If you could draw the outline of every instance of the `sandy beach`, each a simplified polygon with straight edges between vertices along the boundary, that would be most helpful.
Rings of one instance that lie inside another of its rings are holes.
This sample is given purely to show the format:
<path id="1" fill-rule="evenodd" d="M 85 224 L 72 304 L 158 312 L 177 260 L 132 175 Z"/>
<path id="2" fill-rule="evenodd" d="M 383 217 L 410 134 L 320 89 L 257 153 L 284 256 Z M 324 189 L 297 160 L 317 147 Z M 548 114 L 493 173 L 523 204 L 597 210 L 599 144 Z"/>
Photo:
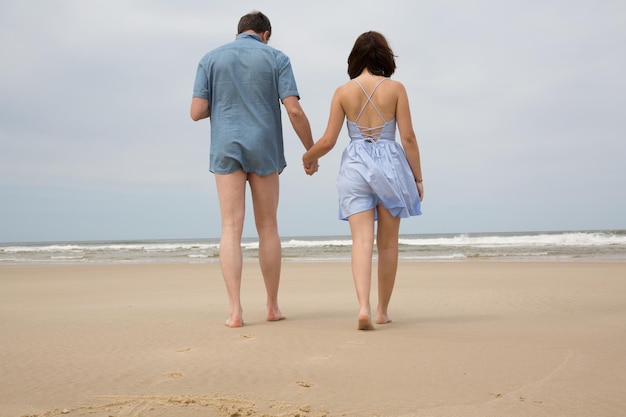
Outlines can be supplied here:
<path id="1" fill-rule="evenodd" d="M 523 263 L 501 262 L 401 263 L 390 313 L 393 322 L 370 332 L 356 331 L 356 301 L 348 263 L 284 263 L 280 304 L 288 320 L 266 323 L 262 280 L 256 263 L 245 264 L 243 290 L 245 327 L 237 329 L 226 328 L 227 302 L 218 264 L 7 267 L 0 268 L 0 416 L 250 416 L 255 417 L 382 416 L 477 416 L 623 416 L 626 408 L 626 263 Z"/>

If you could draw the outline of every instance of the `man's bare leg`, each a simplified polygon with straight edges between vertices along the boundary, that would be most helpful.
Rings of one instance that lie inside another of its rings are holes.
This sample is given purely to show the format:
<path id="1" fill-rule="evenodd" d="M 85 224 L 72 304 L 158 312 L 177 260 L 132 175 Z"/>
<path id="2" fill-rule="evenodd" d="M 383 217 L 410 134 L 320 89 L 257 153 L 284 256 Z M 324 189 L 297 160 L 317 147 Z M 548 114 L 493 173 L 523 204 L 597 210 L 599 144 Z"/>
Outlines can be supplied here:
<path id="1" fill-rule="evenodd" d="M 221 269 L 227 292 L 229 303 L 229 318 L 225 324 L 230 327 L 243 327 L 242 307 L 240 298 L 242 270 L 243 263 L 241 245 L 241 240 L 245 210 L 245 198 L 246 174 L 240 170 L 233 173 L 223 175 L 215 174 L 221 214 L 221 227 L 222 227 L 219 253 Z"/>
<path id="2" fill-rule="evenodd" d="M 359 305 L 358 326 L 358 330 L 373 330 L 374 328 L 371 319 L 370 297 L 371 279 L 371 271 L 374 235 L 374 209 L 352 215 L 348 219 L 350 226 L 352 238 L 352 251 L 351 255 L 352 259 L 351 264 L 353 277 Z"/>
<path id="3" fill-rule="evenodd" d="M 395 282 L 398 263 L 398 238 L 400 219 L 392 216 L 384 207 L 378 206 L 378 226 L 376 239 L 378 255 L 378 304 L 376 318 L 376 324 L 385 324 L 392 321 L 388 315 L 388 308 Z"/>
<path id="4" fill-rule="evenodd" d="M 278 294 L 280 279 L 282 258 L 281 253 L 281 245 L 277 222 L 277 213 L 279 197 L 279 177 L 278 173 L 262 176 L 250 173 L 247 178 L 250 184 L 257 232 L 259 237 L 259 263 L 265 284 L 267 296 L 267 321 L 274 321 L 282 320 L 286 318 L 281 311 L 278 305 Z"/>

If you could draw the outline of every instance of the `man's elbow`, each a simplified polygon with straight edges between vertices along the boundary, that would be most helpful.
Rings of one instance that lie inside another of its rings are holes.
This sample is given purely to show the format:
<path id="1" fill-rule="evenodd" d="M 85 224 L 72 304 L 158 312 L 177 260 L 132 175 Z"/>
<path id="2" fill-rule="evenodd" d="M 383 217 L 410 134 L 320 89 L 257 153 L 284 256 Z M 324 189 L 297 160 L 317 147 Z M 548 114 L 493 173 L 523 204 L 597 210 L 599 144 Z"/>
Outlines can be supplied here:
<path id="1" fill-rule="evenodd" d="M 287 111 L 290 120 L 293 125 L 298 125 L 304 123 L 308 124 L 308 119 L 303 109 L 299 106 L 298 106 Z"/>
<path id="2" fill-rule="evenodd" d="M 197 121 L 205 118 L 210 117 L 210 108 L 208 100 L 196 97 L 194 97 L 191 104 L 190 109 L 190 116 L 193 121 Z"/>
<path id="3" fill-rule="evenodd" d="M 283 102 L 289 118 L 293 120 L 293 119 L 297 119 L 301 118 L 306 117 L 304 111 L 300 105 L 298 98 L 294 96 L 291 96 L 284 99 Z"/>
<path id="4" fill-rule="evenodd" d="M 191 109 L 190 114 L 190 116 L 193 121 L 197 121 L 210 117 L 210 111 L 208 110 L 201 110 Z"/>

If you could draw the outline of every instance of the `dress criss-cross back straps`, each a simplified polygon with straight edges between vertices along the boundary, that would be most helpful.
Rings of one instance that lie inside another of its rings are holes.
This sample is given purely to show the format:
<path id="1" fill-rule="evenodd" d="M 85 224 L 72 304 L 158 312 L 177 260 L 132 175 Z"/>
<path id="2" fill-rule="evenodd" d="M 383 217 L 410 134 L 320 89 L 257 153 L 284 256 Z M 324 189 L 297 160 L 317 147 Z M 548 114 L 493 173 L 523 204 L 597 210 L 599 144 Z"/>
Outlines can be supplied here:
<path id="1" fill-rule="evenodd" d="M 377 206 L 382 205 L 395 217 L 407 217 L 421 214 L 421 205 L 414 177 L 401 145 L 395 140 L 396 132 L 396 118 L 387 121 L 372 101 L 373 96 L 377 89 L 387 78 L 382 78 L 369 95 L 356 79 L 352 80 L 362 89 L 367 99 L 354 121 L 348 120 L 346 122 L 350 142 L 343 152 L 337 180 L 337 186 L 339 197 L 339 219 L 344 220 L 354 214 L 373 209 L 377 220 Z M 362 126 L 357 123 L 367 106 L 371 106 L 380 117 L 383 124 L 375 127 Z"/>

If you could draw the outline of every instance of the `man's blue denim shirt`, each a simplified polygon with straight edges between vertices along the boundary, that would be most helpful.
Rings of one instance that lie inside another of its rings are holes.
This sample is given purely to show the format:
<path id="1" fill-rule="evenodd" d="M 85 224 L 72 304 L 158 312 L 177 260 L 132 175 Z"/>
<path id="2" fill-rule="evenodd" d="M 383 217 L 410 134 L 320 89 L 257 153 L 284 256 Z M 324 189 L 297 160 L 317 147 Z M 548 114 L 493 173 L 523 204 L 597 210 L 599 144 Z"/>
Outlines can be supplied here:
<path id="1" fill-rule="evenodd" d="M 258 35 L 243 32 L 232 42 L 212 50 L 203 57 L 199 63 L 194 86 L 193 96 L 208 99 L 211 113 L 210 171 L 220 174 L 232 173 L 242 167 L 245 172 L 252 172 L 263 175 L 282 171 L 286 165 L 282 133 L 280 100 L 290 96 L 299 96 L 289 58 L 283 53 L 263 43 Z"/>

